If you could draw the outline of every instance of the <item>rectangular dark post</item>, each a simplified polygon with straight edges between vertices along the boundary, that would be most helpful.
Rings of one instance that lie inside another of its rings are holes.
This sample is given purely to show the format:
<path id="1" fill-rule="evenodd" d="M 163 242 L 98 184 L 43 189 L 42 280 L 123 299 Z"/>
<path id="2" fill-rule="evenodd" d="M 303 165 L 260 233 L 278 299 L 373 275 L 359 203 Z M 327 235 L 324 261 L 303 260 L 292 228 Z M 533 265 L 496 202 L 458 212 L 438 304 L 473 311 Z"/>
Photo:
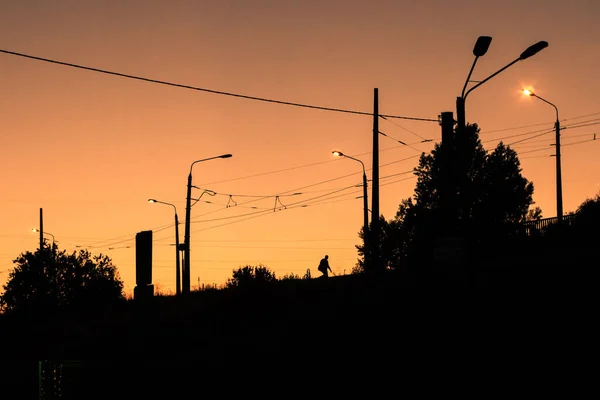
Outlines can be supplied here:
<path id="1" fill-rule="evenodd" d="M 440 193 L 441 207 L 443 211 L 443 236 L 449 235 L 454 227 L 455 204 L 454 197 L 455 187 L 453 166 L 454 160 L 454 117 L 452 112 L 442 112 L 441 117 L 442 139 L 440 151 L 443 160 L 442 163 L 443 167 L 442 174 L 442 178 L 443 186 Z"/>
<path id="2" fill-rule="evenodd" d="M 134 299 L 145 299 L 153 297 L 152 270 L 152 231 L 144 231 L 136 233 L 136 286 L 134 289 Z"/>
<path id="3" fill-rule="evenodd" d="M 373 150 L 372 155 L 373 159 L 372 172 L 372 207 L 370 239 L 371 247 L 371 267 L 373 271 L 380 271 L 382 267 L 380 263 L 380 228 L 379 219 L 380 215 L 379 206 L 379 152 L 378 141 L 379 133 L 378 122 L 379 118 L 378 95 L 378 88 L 374 88 L 373 130 Z"/>
<path id="4" fill-rule="evenodd" d="M 442 140 L 442 145 L 453 147 L 453 138 L 454 134 L 453 132 L 454 120 L 452 112 L 442 112 L 441 115 Z"/>

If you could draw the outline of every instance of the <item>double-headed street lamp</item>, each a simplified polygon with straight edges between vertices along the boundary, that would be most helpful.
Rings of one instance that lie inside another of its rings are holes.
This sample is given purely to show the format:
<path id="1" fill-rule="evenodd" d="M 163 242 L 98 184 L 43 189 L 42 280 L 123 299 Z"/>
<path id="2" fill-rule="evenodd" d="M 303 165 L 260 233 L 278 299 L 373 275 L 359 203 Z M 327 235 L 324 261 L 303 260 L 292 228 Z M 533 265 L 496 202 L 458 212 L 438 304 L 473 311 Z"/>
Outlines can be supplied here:
<path id="1" fill-rule="evenodd" d="M 51 236 L 52 238 L 52 247 L 53 247 L 55 242 L 55 238 L 54 235 L 48 232 L 44 231 L 42 234 Z M 36 228 L 32 228 L 32 232 L 40 232 L 40 230 Z"/>
<path id="2" fill-rule="evenodd" d="M 363 207 L 364 211 L 364 229 L 363 227 L 365 242 L 368 234 L 368 201 L 367 192 L 368 194 L 367 179 L 366 172 L 364 163 L 360 160 L 353 157 L 347 155 L 339 151 L 334 151 L 331 153 L 335 156 L 339 156 L 348 158 L 357 161 L 362 165 L 363 173 L 363 199 L 364 203 Z M 367 261 L 366 258 L 366 251 L 365 254 L 365 262 Z"/>
<path id="3" fill-rule="evenodd" d="M 192 178 L 192 167 L 197 163 L 219 158 L 228 158 L 232 157 L 232 154 L 224 154 L 219 156 L 211 157 L 194 161 L 190 166 L 190 170 L 187 183 L 186 208 L 186 215 L 184 239 L 184 262 L 182 274 L 182 293 L 187 295 L 190 291 L 190 222 L 191 200 Z"/>
<path id="4" fill-rule="evenodd" d="M 516 59 L 483 80 L 480 81 L 468 90 L 466 90 L 478 58 L 486 54 L 489 48 L 492 38 L 488 36 L 480 36 L 477 40 L 473 49 L 473 53 L 475 58 L 464 85 L 461 94 L 456 100 L 457 122 L 456 134 L 452 139 L 452 143 L 448 143 L 450 149 L 445 167 L 451 179 L 446 183 L 450 186 L 455 182 L 456 177 L 456 172 L 452 170 L 452 164 L 458 161 L 467 161 L 465 160 L 460 160 L 460 155 L 461 147 L 456 140 L 463 139 L 464 133 L 466 126 L 466 117 L 465 104 L 467 96 L 474 90 L 502 72 L 516 63 L 531 57 L 548 46 L 547 41 L 540 41 L 530 46 L 521 53 Z M 455 212 L 454 196 L 449 188 L 448 191 L 446 202 L 453 205 L 449 207 Z M 457 178 L 464 179 L 465 175 Z M 464 209 L 465 214 L 467 209 Z"/>
<path id="5" fill-rule="evenodd" d="M 548 46 L 547 41 L 541 41 L 532 45 L 522 52 L 520 56 L 508 64 L 485 79 L 479 82 L 465 93 L 465 91 L 478 58 L 486 54 L 492 39 L 490 36 L 480 36 L 477 40 L 472 53 L 476 56 L 464 86 L 460 97 L 457 97 L 456 103 L 457 113 L 457 121 L 459 130 L 463 130 L 466 126 L 465 103 L 467 97 L 469 93 L 508 68 L 519 61 L 524 60 L 536 54 Z"/>
<path id="6" fill-rule="evenodd" d="M 555 130 L 556 159 L 556 181 L 557 211 L 558 223 L 561 224 L 563 219 L 562 187 L 561 168 L 560 136 L 560 127 L 559 114 L 557 106 L 543 98 L 537 95 L 533 92 L 529 90 L 523 90 L 523 94 L 530 96 L 535 97 L 544 102 L 550 105 L 554 108 L 556 113 Z"/>
<path id="7" fill-rule="evenodd" d="M 149 199 L 148 202 L 153 203 L 157 203 L 171 206 L 174 208 L 175 228 L 175 236 L 176 258 L 176 295 L 180 295 L 181 291 L 180 265 L 180 256 L 179 251 L 180 253 L 179 234 L 178 227 L 179 223 L 177 211 L 175 204 L 160 201 L 153 199 Z"/>

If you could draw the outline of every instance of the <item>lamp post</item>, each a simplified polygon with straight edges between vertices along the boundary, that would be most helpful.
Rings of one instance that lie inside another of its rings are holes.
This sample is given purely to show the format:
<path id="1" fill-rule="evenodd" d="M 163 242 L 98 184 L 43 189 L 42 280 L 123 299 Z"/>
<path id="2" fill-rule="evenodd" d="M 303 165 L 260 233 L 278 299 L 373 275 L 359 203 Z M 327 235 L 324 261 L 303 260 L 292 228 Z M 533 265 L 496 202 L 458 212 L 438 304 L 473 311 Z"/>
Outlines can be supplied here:
<path id="1" fill-rule="evenodd" d="M 363 173 L 363 198 L 364 220 L 363 226 L 365 245 L 367 241 L 368 231 L 368 194 L 367 179 L 365 167 L 364 163 L 360 160 L 353 157 L 347 155 L 339 151 L 334 151 L 331 153 L 335 156 L 339 156 L 348 158 L 357 161 L 362 165 Z M 365 250 L 365 264 L 367 264 L 367 253 Z"/>
<path id="2" fill-rule="evenodd" d="M 48 232 L 45 231 L 41 233 L 45 234 L 43 235 L 50 235 L 52 238 L 52 246 L 54 246 L 55 240 L 55 239 L 54 235 Z M 35 228 L 32 228 L 32 232 L 41 232 L 39 229 Z"/>
<path id="3" fill-rule="evenodd" d="M 487 51 L 491 42 L 492 37 L 482 36 L 477 39 L 473 52 L 476 57 L 470 71 L 464 86 L 460 97 L 457 97 L 456 105 L 457 111 L 457 121 L 459 130 L 463 130 L 466 126 L 465 103 L 467 97 L 469 93 L 508 68 L 519 61 L 521 61 L 531 57 L 548 46 L 547 41 L 541 41 L 534 44 L 525 49 L 518 58 L 508 64 L 485 79 L 479 82 L 465 93 L 466 88 L 478 58 L 484 55 Z"/>
<path id="4" fill-rule="evenodd" d="M 176 295 L 180 295 L 181 291 L 180 264 L 179 233 L 178 228 L 179 222 L 178 217 L 177 210 L 175 205 L 170 203 L 159 201 L 155 199 L 149 199 L 148 202 L 153 203 L 157 203 L 171 206 L 174 208 L 175 228 L 175 236 L 176 258 Z"/>
<path id="5" fill-rule="evenodd" d="M 563 217 L 562 186 L 561 167 L 560 136 L 560 127 L 559 114 L 557 106 L 543 98 L 537 95 L 533 92 L 529 90 L 523 90 L 523 93 L 526 95 L 537 98 L 542 101 L 550 105 L 554 108 L 556 113 L 555 130 L 556 161 L 556 192 L 557 200 L 556 204 L 557 208 L 557 216 L 559 225 L 562 223 Z"/>
<path id="6" fill-rule="evenodd" d="M 467 86 L 470 81 L 471 76 L 477 62 L 480 57 L 484 56 L 487 52 L 492 41 L 492 37 L 486 36 L 480 36 L 477 40 L 473 49 L 473 53 L 475 57 L 473 63 L 466 80 L 461 93 L 461 96 L 457 98 L 457 104 L 456 102 L 457 111 L 458 127 L 464 127 L 466 123 L 465 118 L 464 99 L 466 98 L 465 91 Z"/>
<path id="7" fill-rule="evenodd" d="M 190 166 L 190 170 L 187 183 L 186 208 L 186 215 L 184 239 L 184 263 L 182 273 L 182 293 L 187 295 L 190 291 L 190 220 L 191 200 L 192 178 L 192 169 L 195 164 L 201 162 L 219 158 L 228 158 L 232 157 L 232 154 L 224 154 L 219 156 L 211 157 L 194 161 Z"/>

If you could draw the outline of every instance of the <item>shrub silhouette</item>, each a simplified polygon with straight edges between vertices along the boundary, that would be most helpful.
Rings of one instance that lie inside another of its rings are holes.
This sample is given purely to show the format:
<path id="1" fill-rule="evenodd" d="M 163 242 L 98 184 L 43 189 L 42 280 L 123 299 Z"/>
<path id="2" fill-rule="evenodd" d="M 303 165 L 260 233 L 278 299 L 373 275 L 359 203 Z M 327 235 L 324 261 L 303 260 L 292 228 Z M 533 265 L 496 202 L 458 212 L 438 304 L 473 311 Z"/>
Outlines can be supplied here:
<path id="1" fill-rule="evenodd" d="M 95 307 L 101 307 L 116 301 L 124 300 L 123 285 L 116 268 L 109 257 L 105 255 L 93 255 L 86 250 L 80 250 L 68 255 L 65 250 L 59 251 L 57 244 L 46 246 L 33 252 L 26 252 L 19 255 L 13 262 L 16 266 L 9 273 L 9 277 L 2 295 L 2 304 L 7 312 L 26 312 L 38 315 L 43 315 L 67 306 L 72 308 L 89 309 Z"/>
<path id="2" fill-rule="evenodd" d="M 260 264 L 257 266 L 245 266 L 233 271 L 232 277 L 227 280 L 226 285 L 227 288 L 240 288 L 262 286 L 270 284 L 277 281 L 275 273 L 265 266 Z"/>

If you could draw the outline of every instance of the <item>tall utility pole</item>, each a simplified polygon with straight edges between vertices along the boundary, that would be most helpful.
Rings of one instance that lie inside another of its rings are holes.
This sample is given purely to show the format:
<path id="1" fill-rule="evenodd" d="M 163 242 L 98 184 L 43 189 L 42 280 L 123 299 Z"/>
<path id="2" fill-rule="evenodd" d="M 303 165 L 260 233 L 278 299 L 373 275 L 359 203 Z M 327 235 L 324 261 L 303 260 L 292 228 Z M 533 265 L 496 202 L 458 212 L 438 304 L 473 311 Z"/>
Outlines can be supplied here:
<path id="1" fill-rule="evenodd" d="M 191 163 L 187 181 L 186 204 L 186 216 L 184 232 L 184 256 L 182 270 L 182 294 L 185 295 L 190 293 L 190 286 L 191 282 L 190 277 L 190 222 L 191 200 L 192 178 L 192 167 L 197 163 L 220 158 L 228 158 L 232 157 L 232 154 L 225 154 L 221 155 L 197 160 Z"/>
<path id="2" fill-rule="evenodd" d="M 178 227 L 179 223 L 177 212 L 175 212 L 175 236 L 176 258 L 176 295 L 181 295 L 181 278 L 180 273 L 181 269 L 180 256 L 179 231 Z"/>
<path id="3" fill-rule="evenodd" d="M 176 259 L 176 275 L 175 279 L 176 285 L 176 295 L 181 295 L 181 284 L 180 269 L 181 271 L 180 262 L 180 254 L 179 231 L 179 222 L 177 210 L 176 206 L 174 204 L 153 199 L 147 199 L 151 203 L 157 203 L 171 206 L 174 210 L 175 228 L 175 237 Z"/>
<path id="4" fill-rule="evenodd" d="M 363 164 L 363 229 L 365 237 L 364 240 L 367 240 L 369 224 L 368 219 L 368 182 L 365 169 Z M 368 261 L 368 257 L 365 253 L 365 265 Z"/>
<path id="5" fill-rule="evenodd" d="M 369 236 L 368 207 L 368 182 L 366 174 L 366 170 L 363 161 L 353 157 L 346 155 L 339 151 L 333 151 L 332 154 L 336 156 L 340 156 L 348 158 L 358 162 L 361 164 L 363 172 L 363 210 L 364 214 L 363 218 L 363 238 L 365 251 L 364 258 L 364 270 L 367 271 L 369 270 L 371 265 L 369 261 L 370 256 L 368 251 L 369 247 L 368 236 Z"/>
<path id="6" fill-rule="evenodd" d="M 192 177 L 192 169 L 190 166 L 190 172 L 188 176 L 187 184 L 186 203 L 186 217 L 184 231 L 184 262 L 182 268 L 182 294 L 189 294 L 190 290 L 190 221 L 191 199 Z"/>
<path id="7" fill-rule="evenodd" d="M 558 223 L 562 225 L 563 215 L 562 188 L 561 165 L 560 139 L 560 123 L 558 117 L 558 108 L 557 111 L 557 118 L 555 124 L 555 132 L 556 154 L 556 177 L 557 199 L 557 211 Z"/>
<path id="8" fill-rule="evenodd" d="M 441 205 L 443 210 L 444 226 L 444 235 L 450 234 L 456 211 L 455 209 L 456 205 L 454 198 L 456 190 L 452 187 L 455 185 L 455 176 L 453 164 L 454 160 L 454 117 L 452 112 L 441 112 L 441 128 L 442 132 L 441 155 L 443 159 L 442 163 L 443 167 L 443 185 L 441 194 Z"/>
<path id="9" fill-rule="evenodd" d="M 40 209 L 40 219 L 39 226 L 40 236 L 39 240 L 40 244 L 40 251 L 42 251 L 44 245 L 43 232 L 43 211 L 41 207 Z"/>
<path id="10" fill-rule="evenodd" d="M 379 157 L 378 144 L 379 132 L 378 123 L 379 119 L 378 104 L 378 88 L 374 88 L 373 130 L 373 153 L 372 178 L 373 182 L 372 187 L 372 205 L 371 209 L 372 213 L 370 238 L 372 253 L 371 262 L 371 266 L 374 271 L 378 271 L 381 267 L 380 262 L 380 253 L 379 248 L 380 244 L 379 203 Z"/>
<path id="11" fill-rule="evenodd" d="M 544 102 L 552 106 L 555 110 L 556 115 L 555 128 L 556 164 L 556 180 L 557 212 L 557 216 L 559 225 L 563 222 L 563 218 L 562 184 L 561 163 L 560 140 L 560 129 L 561 131 L 559 116 L 559 111 L 557 106 L 549 101 L 537 95 L 533 92 L 529 90 L 523 90 L 524 94 L 530 96 L 535 97 Z"/>

